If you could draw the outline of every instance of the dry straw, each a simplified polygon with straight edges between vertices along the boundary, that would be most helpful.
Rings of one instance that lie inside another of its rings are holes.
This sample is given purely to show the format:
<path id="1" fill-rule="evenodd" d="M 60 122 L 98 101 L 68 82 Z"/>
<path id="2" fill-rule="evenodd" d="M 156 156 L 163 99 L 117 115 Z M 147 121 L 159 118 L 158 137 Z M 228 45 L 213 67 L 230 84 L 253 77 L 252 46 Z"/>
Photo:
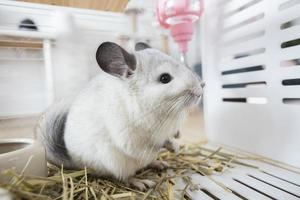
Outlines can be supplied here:
<path id="1" fill-rule="evenodd" d="M 147 169 L 143 170 L 137 174 L 137 178 L 156 180 L 157 185 L 153 188 L 145 192 L 139 191 L 133 188 L 128 187 L 124 184 L 113 180 L 94 176 L 91 170 L 85 169 L 76 171 L 64 169 L 48 164 L 49 173 L 49 177 L 24 177 L 23 173 L 18 174 L 11 170 L 6 170 L 3 174 L 11 178 L 10 183 L 0 183 L 0 187 L 4 188 L 11 192 L 15 199 L 26 199 L 35 200 L 45 199 L 49 200 L 98 199 L 102 200 L 127 199 L 131 200 L 138 199 L 160 199 L 164 200 L 181 199 L 191 199 L 188 193 L 189 190 L 201 190 L 200 185 L 193 183 L 191 175 L 196 173 L 207 177 L 225 190 L 231 192 L 227 187 L 213 179 L 210 175 L 217 173 L 223 173 L 227 168 L 232 168 L 236 165 L 241 165 L 253 168 L 257 167 L 241 161 L 243 157 L 223 152 L 222 148 L 214 149 L 205 148 L 198 144 L 196 145 L 186 145 L 181 147 L 179 154 L 172 153 L 168 151 L 162 151 L 157 160 L 166 161 L 170 166 L 168 170 L 156 171 L 152 169 Z M 181 186 L 179 187 L 179 181 Z"/>

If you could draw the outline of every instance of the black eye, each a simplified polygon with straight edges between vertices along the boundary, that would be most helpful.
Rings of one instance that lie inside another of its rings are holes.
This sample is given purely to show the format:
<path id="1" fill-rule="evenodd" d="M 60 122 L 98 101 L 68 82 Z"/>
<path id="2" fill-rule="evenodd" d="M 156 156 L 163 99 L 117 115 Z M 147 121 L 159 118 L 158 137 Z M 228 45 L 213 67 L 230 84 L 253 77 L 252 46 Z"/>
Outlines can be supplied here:
<path id="1" fill-rule="evenodd" d="M 160 75 L 159 80 L 161 83 L 165 84 L 169 83 L 172 79 L 171 75 L 167 73 L 164 73 Z"/>

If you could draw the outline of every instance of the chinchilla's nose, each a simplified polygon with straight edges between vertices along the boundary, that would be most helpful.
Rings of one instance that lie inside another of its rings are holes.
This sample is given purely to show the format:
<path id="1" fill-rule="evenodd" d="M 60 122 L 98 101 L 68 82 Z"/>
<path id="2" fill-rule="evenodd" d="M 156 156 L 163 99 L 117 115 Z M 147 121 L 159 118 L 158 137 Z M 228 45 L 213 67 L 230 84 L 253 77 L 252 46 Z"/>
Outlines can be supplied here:
<path id="1" fill-rule="evenodd" d="M 203 88 L 204 88 L 206 84 L 206 83 L 202 81 L 200 85 L 202 89 Z"/>

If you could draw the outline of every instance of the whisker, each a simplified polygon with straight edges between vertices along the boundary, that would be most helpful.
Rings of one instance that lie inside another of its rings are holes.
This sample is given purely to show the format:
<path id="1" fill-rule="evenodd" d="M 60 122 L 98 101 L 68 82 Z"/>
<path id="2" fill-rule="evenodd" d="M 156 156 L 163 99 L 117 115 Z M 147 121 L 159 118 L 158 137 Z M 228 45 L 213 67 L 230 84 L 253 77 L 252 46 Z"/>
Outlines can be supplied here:
<path id="1" fill-rule="evenodd" d="M 168 115 L 164 116 L 163 120 L 160 120 L 152 125 L 150 129 L 150 132 L 153 133 L 150 137 L 150 141 L 153 141 L 153 137 L 157 135 L 160 131 L 160 130 L 163 126 L 166 120 L 167 122 L 168 118 Z M 147 157 L 143 156 L 146 154 L 148 150 L 148 148 L 145 148 L 142 155 L 140 159 L 140 163 L 149 158 L 149 157 L 152 153 L 154 149 L 155 145 L 153 142 Z M 167 113 L 169 113 L 173 106 L 176 102 L 174 99 L 168 108 Z M 144 140 L 144 143 L 146 143 L 146 137 Z M 152 131 L 156 129 L 158 130 L 156 131 Z"/>
<path id="2" fill-rule="evenodd" d="M 155 135 L 161 132 L 165 127 L 169 127 L 171 125 L 176 124 L 174 123 L 178 120 L 168 120 L 170 119 L 170 115 L 174 114 L 174 111 L 177 111 L 181 106 L 181 101 L 185 102 L 187 98 L 186 95 L 185 95 L 183 100 L 179 100 L 176 102 L 168 109 L 167 114 L 161 124 L 158 128 L 158 130 L 152 132 L 154 133 L 151 136 L 151 138 Z M 144 160 L 147 160 L 150 155 L 153 153 L 154 147 L 156 145 L 152 144 L 152 146 L 149 151 L 148 154 L 147 158 Z M 145 159 L 142 156 L 141 161 L 142 161 Z M 147 149 L 143 151 L 147 151 Z"/>

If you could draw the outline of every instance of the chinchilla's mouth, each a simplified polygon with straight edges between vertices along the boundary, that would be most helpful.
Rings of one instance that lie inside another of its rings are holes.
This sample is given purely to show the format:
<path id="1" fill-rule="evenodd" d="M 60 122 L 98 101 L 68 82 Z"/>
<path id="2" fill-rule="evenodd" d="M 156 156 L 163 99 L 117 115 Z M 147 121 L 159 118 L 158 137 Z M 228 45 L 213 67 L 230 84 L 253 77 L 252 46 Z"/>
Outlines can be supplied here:
<path id="1" fill-rule="evenodd" d="M 195 103 L 193 104 L 197 104 L 201 101 L 202 97 L 202 94 L 195 94 L 193 97 L 193 101 L 191 101 Z"/>
<path id="2" fill-rule="evenodd" d="M 198 92 L 199 91 L 194 91 L 190 90 L 189 92 L 188 90 L 188 95 L 187 99 L 188 99 L 186 103 L 187 106 L 191 106 L 194 105 L 199 104 L 202 98 L 202 93 Z"/>
<path id="3" fill-rule="evenodd" d="M 198 90 L 194 89 L 196 90 L 190 90 L 189 89 L 188 94 L 193 97 L 198 97 L 199 99 L 202 95 L 202 92 Z"/>
<path id="4" fill-rule="evenodd" d="M 199 97 L 198 98 L 202 96 L 201 94 L 191 94 L 194 95 L 195 97 Z"/>

